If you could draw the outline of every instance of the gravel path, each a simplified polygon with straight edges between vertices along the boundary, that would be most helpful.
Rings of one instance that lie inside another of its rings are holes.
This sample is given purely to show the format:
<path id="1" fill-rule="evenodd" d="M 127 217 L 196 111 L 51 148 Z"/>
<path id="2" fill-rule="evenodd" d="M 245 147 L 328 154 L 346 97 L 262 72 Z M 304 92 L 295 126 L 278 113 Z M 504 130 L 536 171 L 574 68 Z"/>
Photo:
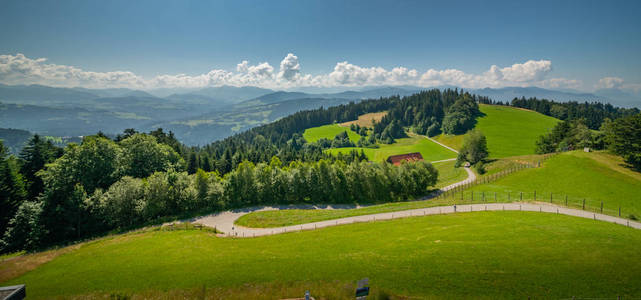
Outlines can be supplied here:
<path id="1" fill-rule="evenodd" d="M 312 230 L 325 227 L 362 222 L 368 222 L 400 218 L 444 214 L 460 213 L 478 211 L 530 211 L 561 214 L 615 223 L 641 230 L 641 223 L 617 217 L 542 203 L 492 203 L 490 204 L 476 204 L 443 206 L 357 216 L 296 225 L 273 228 L 248 228 L 235 225 L 234 222 L 243 215 L 254 212 L 271 210 L 294 209 L 351 209 L 360 208 L 361 206 L 338 205 L 326 206 L 304 205 L 300 206 L 256 207 L 223 212 L 193 219 L 192 222 L 215 228 L 227 236 L 242 237 L 252 237 L 270 235 L 303 230 Z M 468 175 L 467 179 L 447 186 L 423 199 L 428 199 L 436 196 L 441 193 L 476 180 L 476 174 L 466 166 L 465 170 Z M 424 137 L 454 152 L 459 153 L 456 150 L 428 137 Z"/>
<path id="2" fill-rule="evenodd" d="M 641 230 L 641 223 L 607 215 L 542 203 L 492 203 L 490 204 L 478 204 L 443 206 L 366 215 L 349 217 L 297 225 L 272 228 L 247 228 L 233 224 L 237 219 L 246 214 L 259 211 L 289 209 L 351 209 L 360 208 L 361 206 L 338 205 L 334 206 L 315 206 L 311 205 L 295 206 L 263 207 L 256 207 L 231 211 L 227 211 L 195 219 L 192 222 L 215 228 L 223 232 L 226 236 L 245 237 L 252 237 L 284 233 L 294 231 L 309 230 L 338 225 L 394 219 L 399 218 L 424 216 L 442 214 L 463 213 L 477 211 L 529 211 L 561 214 L 615 223 Z M 475 180 L 477 176 L 468 168 L 464 168 L 469 175 L 466 180 L 445 187 L 440 191 L 445 191 Z"/>
<path id="3" fill-rule="evenodd" d="M 425 136 L 422 137 L 424 137 L 431 141 L 440 145 L 458 154 L 459 152 L 456 150 L 450 147 L 435 140 L 429 137 Z"/>
<path id="4" fill-rule="evenodd" d="M 248 212 L 225 212 L 212 216 L 205 217 L 194 221 L 207 226 L 215 227 L 227 236 L 244 237 L 253 237 L 284 233 L 293 231 L 310 230 L 332 226 L 364 222 L 368 222 L 410 217 L 415 217 L 442 214 L 462 213 L 484 211 L 527 211 L 547 213 L 553 213 L 585 218 L 614 223 L 637 229 L 641 229 L 641 223 L 607 215 L 580 210 L 556 206 L 548 204 L 524 203 L 490 203 L 486 204 L 477 204 L 434 207 L 401 211 L 358 216 L 323 221 L 304 224 L 273 228 L 248 228 L 233 225 L 235 220 Z M 255 210 L 256 211 L 267 210 L 267 208 Z"/>

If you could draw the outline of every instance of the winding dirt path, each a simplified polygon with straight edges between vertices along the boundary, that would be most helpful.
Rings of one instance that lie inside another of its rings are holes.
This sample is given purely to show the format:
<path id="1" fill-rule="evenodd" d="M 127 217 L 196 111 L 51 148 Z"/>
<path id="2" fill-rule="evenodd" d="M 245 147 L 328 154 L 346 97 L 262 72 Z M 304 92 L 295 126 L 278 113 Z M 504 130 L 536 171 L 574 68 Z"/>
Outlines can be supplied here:
<path id="1" fill-rule="evenodd" d="M 281 206 L 274 207 L 270 206 L 254 207 L 222 212 L 193 219 L 192 222 L 215 228 L 227 236 L 238 237 L 253 237 L 285 233 L 294 231 L 311 230 L 327 227 L 362 222 L 368 222 L 400 218 L 424 216 L 440 214 L 447 214 L 480 211 L 531 211 L 545 213 L 553 213 L 604 221 L 619 224 L 641 230 L 641 223 L 622 218 L 575 209 L 557 206 L 544 203 L 522 203 L 499 203 L 477 204 L 442 206 L 365 215 L 342 218 L 296 225 L 272 228 L 250 228 L 239 226 L 234 224 L 237 219 L 244 215 L 254 212 L 272 210 L 295 209 L 356 209 L 362 206 L 336 205 L 319 206 L 315 205 Z M 441 193 L 476 180 L 476 174 L 466 166 L 465 170 L 469 176 L 465 180 L 449 185 L 424 198 L 426 200 L 434 197 Z M 458 154 L 456 150 L 428 137 L 424 137 Z"/>
<path id="2" fill-rule="evenodd" d="M 345 205 L 325 206 L 307 205 L 270 207 L 272 206 L 255 207 L 218 213 L 194 219 L 192 222 L 215 228 L 223 232 L 226 236 L 241 237 L 253 237 L 285 233 L 294 231 L 311 230 L 332 226 L 364 222 L 368 222 L 401 218 L 425 216 L 441 214 L 464 213 L 478 211 L 529 211 L 545 213 L 554 213 L 615 223 L 641 230 L 641 223 L 622 218 L 576 209 L 557 206 L 544 203 L 514 203 L 499 203 L 477 204 L 442 206 L 356 216 L 289 226 L 270 228 L 250 228 L 239 226 L 234 224 L 237 219 L 249 213 L 261 211 L 291 209 L 357 209 L 365 206 L 353 206 Z M 477 176 L 469 168 L 465 168 L 469 178 L 442 188 L 441 191 L 446 191 L 475 180 Z"/>
<path id="3" fill-rule="evenodd" d="M 254 237 L 277 234 L 295 231 L 310 230 L 339 225 L 387 220 L 410 217 L 417 217 L 442 214 L 464 213 L 484 211 L 523 211 L 560 214 L 597 220 L 614 223 L 641 230 L 641 223 L 607 215 L 541 203 L 489 203 L 487 204 L 478 204 L 443 206 L 384 213 L 356 216 L 296 225 L 273 228 L 248 228 L 234 225 L 234 220 L 251 211 L 237 212 L 225 212 L 212 216 L 208 216 L 194 221 L 207 226 L 215 227 L 227 236 L 240 237 Z M 270 210 L 275 208 L 266 207 L 252 211 Z"/>

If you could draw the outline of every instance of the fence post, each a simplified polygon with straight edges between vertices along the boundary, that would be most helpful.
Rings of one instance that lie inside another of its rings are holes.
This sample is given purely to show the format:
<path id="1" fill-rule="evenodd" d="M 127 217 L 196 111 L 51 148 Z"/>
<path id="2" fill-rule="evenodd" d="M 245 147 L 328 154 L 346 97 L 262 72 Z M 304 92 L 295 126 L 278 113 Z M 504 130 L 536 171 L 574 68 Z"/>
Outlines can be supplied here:
<path id="1" fill-rule="evenodd" d="M 582 209 L 585 210 L 585 199 L 583 199 Z"/>
<path id="2" fill-rule="evenodd" d="M 567 208 L 568 204 L 568 197 L 566 193 L 565 198 L 565 205 Z"/>
<path id="3" fill-rule="evenodd" d="M 508 192 L 508 202 L 510 202 L 510 192 Z"/>
<path id="4" fill-rule="evenodd" d="M 495 192 L 494 194 L 495 202 L 499 202 L 497 200 L 497 193 Z"/>
<path id="5" fill-rule="evenodd" d="M 471 202 L 473 202 L 473 191 L 471 191 Z"/>
<path id="6" fill-rule="evenodd" d="M 603 213 L 603 201 L 601 201 L 601 203 L 600 212 Z"/>
<path id="7" fill-rule="evenodd" d="M 534 190 L 534 201 L 536 201 L 536 190 Z"/>
<path id="8" fill-rule="evenodd" d="M 554 194 L 550 193 L 550 203 L 553 203 L 553 195 Z"/>
<path id="9" fill-rule="evenodd" d="M 523 199 L 523 192 L 520 192 L 520 201 L 524 200 Z"/>
<path id="10" fill-rule="evenodd" d="M 482 201 L 485 202 L 484 190 L 482 193 Z"/>
<path id="11" fill-rule="evenodd" d="M 618 214 L 619 218 L 621 215 L 621 208 L 619 205 Z"/>

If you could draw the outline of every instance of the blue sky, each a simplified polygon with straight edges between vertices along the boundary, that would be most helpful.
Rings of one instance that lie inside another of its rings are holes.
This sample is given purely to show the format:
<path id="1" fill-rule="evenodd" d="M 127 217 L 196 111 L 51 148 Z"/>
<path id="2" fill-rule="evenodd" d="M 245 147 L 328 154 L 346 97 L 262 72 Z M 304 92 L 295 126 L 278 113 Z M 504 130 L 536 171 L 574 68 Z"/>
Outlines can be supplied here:
<path id="1" fill-rule="evenodd" d="M 605 86 L 632 89 L 641 88 L 641 1 L 534 1 L 527 3 L 512 1 L 439 1 L 229 1 L 221 2 L 199 1 L 3 1 L 0 20 L 0 69 L 11 61 L 13 65 L 0 72 L 0 83 L 41 83 L 59 85 L 158 87 L 164 84 L 179 85 L 214 85 L 223 83 L 288 87 L 308 85 L 402 84 L 405 77 L 408 84 L 452 84 L 484 86 L 529 85 L 587 90 Z M 25 75 L 24 66 L 55 64 L 59 73 L 70 68 L 84 72 L 113 72 L 105 80 L 90 74 L 64 83 L 60 74 L 43 75 L 39 69 Z M 482 79 L 494 64 L 501 70 L 516 64 L 524 64 L 504 71 L 498 78 Z M 417 71 L 417 76 L 381 73 L 378 66 L 387 72 L 398 66 Z M 287 60 L 296 76 L 278 79 L 279 73 L 292 71 L 280 65 L 290 52 L 297 58 Z M 245 59 L 250 67 L 266 62 L 270 67 L 238 69 L 237 65 Z M 339 62 L 349 62 L 331 79 Z M 435 74 L 418 79 L 431 68 Z M 240 72 L 255 72 L 241 80 Z M 213 70 L 229 72 L 205 76 Z M 187 74 L 188 78 L 172 78 L 179 74 Z M 548 63 L 524 65 L 528 61 Z M 46 58 L 46 62 L 36 62 L 37 58 Z M 19 52 L 25 57 L 15 58 Z"/>

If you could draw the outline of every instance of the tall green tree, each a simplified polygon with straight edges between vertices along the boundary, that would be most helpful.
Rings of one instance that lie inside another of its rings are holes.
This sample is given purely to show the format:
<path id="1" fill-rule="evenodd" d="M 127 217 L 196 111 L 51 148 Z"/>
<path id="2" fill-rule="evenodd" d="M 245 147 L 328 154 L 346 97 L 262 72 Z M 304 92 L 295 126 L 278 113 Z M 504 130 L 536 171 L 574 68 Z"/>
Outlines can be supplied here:
<path id="1" fill-rule="evenodd" d="M 0 139 L 0 231 L 4 233 L 11 218 L 13 217 L 21 203 L 26 199 L 26 192 L 24 186 L 24 182 L 22 177 L 18 170 L 19 169 L 17 160 L 13 156 L 9 156 L 7 149 Z"/>
<path id="2" fill-rule="evenodd" d="M 44 140 L 37 134 L 30 139 L 25 147 L 21 151 L 19 156 L 22 161 L 20 172 L 24 177 L 28 194 L 28 198 L 34 200 L 44 189 L 44 185 L 41 178 L 35 174 L 46 166 L 45 165 L 52 162 L 62 155 L 62 149 L 55 146 L 49 141 Z"/>
<path id="3" fill-rule="evenodd" d="M 119 173 L 122 176 L 130 176 L 138 178 L 144 178 L 150 176 L 153 172 L 165 171 L 171 168 L 179 170 L 183 170 L 184 161 L 173 148 L 165 144 L 158 143 L 157 138 L 151 135 L 137 133 L 123 140 L 119 143 L 122 148 L 122 153 L 118 164 L 120 168 Z"/>
<path id="4" fill-rule="evenodd" d="M 637 115 L 621 118 L 614 121 L 609 128 L 607 140 L 611 143 L 611 148 L 613 152 L 623 157 L 625 161 L 638 170 L 641 170 L 641 114 L 637 114 Z"/>
<path id="5" fill-rule="evenodd" d="M 459 152 L 457 159 L 457 165 L 460 165 L 465 162 L 469 162 L 472 166 L 476 164 L 483 161 L 489 155 L 486 138 L 482 132 L 478 130 L 474 129 L 469 132 L 464 138 L 463 145 Z"/>

